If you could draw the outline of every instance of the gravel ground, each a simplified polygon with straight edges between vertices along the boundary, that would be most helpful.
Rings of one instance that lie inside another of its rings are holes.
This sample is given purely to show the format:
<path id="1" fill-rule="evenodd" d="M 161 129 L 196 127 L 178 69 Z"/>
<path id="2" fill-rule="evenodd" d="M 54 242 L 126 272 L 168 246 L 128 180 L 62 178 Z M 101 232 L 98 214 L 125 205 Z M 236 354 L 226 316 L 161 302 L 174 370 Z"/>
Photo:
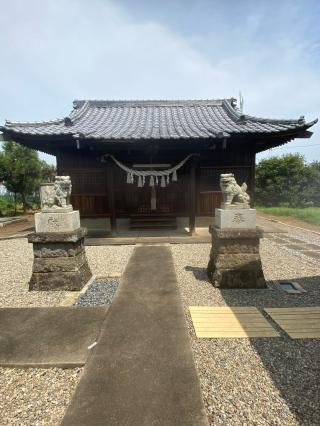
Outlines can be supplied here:
<path id="1" fill-rule="evenodd" d="M 107 305 L 111 304 L 113 298 L 115 294 L 119 284 L 119 280 L 115 279 L 98 279 L 93 282 L 89 287 L 84 294 L 81 294 L 77 301 L 73 304 L 76 306 L 92 306 Z"/>
<path id="2" fill-rule="evenodd" d="M 28 243 L 26 239 L 22 239 L 4 240 L 0 241 L 0 251 L 1 255 L 0 272 L 0 307 L 12 307 L 53 306 L 59 305 L 65 296 L 66 292 L 55 291 L 37 292 L 28 292 L 28 282 L 31 276 L 33 258 L 32 245 Z"/>
<path id="3" fill-rule="evenodd" d="M 269 240 L 263 239 L 261 243 L 261 254 L 266 280 L 293 279 L 301 284 L 308 292 L 300 295 L 290 295 L 270 285 L 270 289 L 262 290 L 216 290 L 206 279 L 206 268 L 211 245 L 174 245 L 172 249 L 181 296 L 184 304 L 195 360 L 198 369 L 204 401 L 211 425 L 320 425 L 319 400 L 319 340 L 291 340 L 269 317 L 269 320 L 280 333 L 281 338 L 239 339 L 196 339 L 188 309 L 189 305 L 236 306 L 278 307 L 289 306 L 308 306 L 320 304 L 320 267 L 301 259 L 297 263 L 297 258 Z"/>
<path id="4" fill-rule="evenodd" d="M 90 246 L 86 247 L 86 252 L 89 264 L 91 268 L 93 274 L 103 276 L 108 276 L 108 274 L 112 275 L 114 273 L 122 273 L 124 270 L 130 256 L 135 246 L 131 245 L 117 246 L 113 246 Z"/>
<path id="5" fill-rule="evenodd" d="M 9 425 L 14 426 L 30 425 L 35 426 L 49 426 L 58 425 L 64 414 L 73 393 L 80 379 L 82 368 L 66 370 L 60 369 L 6 369 L 0 368 L 0 387 L 1 391 L 0 406 L 0 422 L 1 426 Z"/>
<path id="6" fill-rule="evenodd" d="M 74 390 L 79 380 L 82 369 L 78 368 L 66 370 L 60 369 L 0 369 L 0 425 L 34 426 L 47 425 L 58 425 L 70 400 Z M 28 243 L 26 239 L 0 240 L 1 261 L 0 266 L 0 307 L 12 307 L 55 306 L 59 305 L 69 292 L 52 291 L 40 292 L 28 292 L 28 282 L 31 275 L 33 258 L 32 245 Z M 87 257 L 93 274 L 104 276 L 118 272 L 122 273 L 134 247 L 129 246 L 100 247 L 86 247 Z"/>
<path id="7" fill-rule="evenodd" d="M 295 229 L 293 233 L 292 230 L 286 234 L 270 234 L 266 236 L 289 253 L 308 261 L 316 265 L 319 265 L 320 259 L 320 235 L 313 233 L 302 233 L 301 229 L 300 231 Z M 312 252 L 317 256 L 314 257 L 312 256 Z M 300 250 L 307 250 L 307 252 L 303 252 Z"/>
<path id="8" fill-rule="evenodd" d="M 31 276 L 33 256 L 32 249 L 32 244 L 27 243 L 27 239 L 21 238 L 22 239 L 4 240 L 0 241 L 0 251 L 1 255 L 0 272 L 0 307 L 7 307 L 58 306 L 66 296 L 68 292 L 62 291 L 28 292 L 28 282 Z M 133 250 L 134 246 L 94 246 L 86 247 L 86 253 L 91 270 L 94 275 L 107 276 L 114 273 L 122 273 L 125 266 Z"/>

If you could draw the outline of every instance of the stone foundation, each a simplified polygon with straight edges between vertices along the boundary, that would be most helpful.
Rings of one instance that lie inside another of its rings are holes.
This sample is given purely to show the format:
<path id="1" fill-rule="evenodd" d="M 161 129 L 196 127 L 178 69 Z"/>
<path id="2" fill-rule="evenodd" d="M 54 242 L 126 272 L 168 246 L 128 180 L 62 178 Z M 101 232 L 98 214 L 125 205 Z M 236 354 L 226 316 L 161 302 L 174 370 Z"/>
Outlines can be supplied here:
<path id="1" fill-rule="evenodd" d="M 262 231 L 260 228 L 248 229 L 221 229 L 211 226 L 209 230 L 212 236 L 212 246 L 207 271 L 208 276 L 210 280 L 216 287 L 225 288 L 266 288 L 259 251 L 259 241 L 262 236 Z"/>
<path id="2" fill-rule="evenodd" d="M 28 241 L 33 244 L 34 259 L 32 276 L 29 283 L 29 290 L 59 290 L 78 291 L 88 282 L 92 275 L 87 260 L 84 247 L 84 239 L 86 232 L 86 228 L 80 228 L 71 232 L 56 232 L 58 233 L 48 232 L 34 233 L 28 236 Z"/>

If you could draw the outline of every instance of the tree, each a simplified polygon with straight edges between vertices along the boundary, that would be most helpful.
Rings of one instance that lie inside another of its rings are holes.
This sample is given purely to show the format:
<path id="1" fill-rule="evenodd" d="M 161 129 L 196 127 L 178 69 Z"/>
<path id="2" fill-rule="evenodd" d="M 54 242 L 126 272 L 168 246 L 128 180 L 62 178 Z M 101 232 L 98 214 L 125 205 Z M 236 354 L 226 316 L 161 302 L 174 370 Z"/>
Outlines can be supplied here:
<path id="1" fill-rule="evenodd" d="M 44 161 L 41 161 L 41 182 L 53 182 L 57 172 L 56 166 L 49 164 Z"/>
<path id="2" fill-rule="evenodd" d="M 312 191 L 311 198 L 312 202 L 317 206 L 320 206 L 320 161 L 315 161 L 310 164 L 310 171 L 313 177 Z"/>
<path id="3" fill-rule="evenodd" d="M 8 191 L 12 192 L 14 194 L 15 202 L 15 212 L 16 210 L 16 199 L 18 194 L 20 194 L 24 212 L 27 210 L 27 196 L 35 192 L 36 189 L 39 184 L 41 173 L 41 162 L 36 151 L 11 141 L 8 141 L 3 144 L 3 151 L 0 157 L 0 180 L 2 180 Z"/>
<path id="4" fill-rule="evenodd" d="M 286 205 L 292 207 L 303 207 L 316 203 L 317 194 L 320 182 L 320 170 L 317 169 L 317 165 L 313 166 L 305 163 L 304 157 L 298 154 L 289 154 L 282 157 L 273 157 L 260 161 L 256 168 L 256 197 L 257 203 L 266 206 L 273 206 Z"/>

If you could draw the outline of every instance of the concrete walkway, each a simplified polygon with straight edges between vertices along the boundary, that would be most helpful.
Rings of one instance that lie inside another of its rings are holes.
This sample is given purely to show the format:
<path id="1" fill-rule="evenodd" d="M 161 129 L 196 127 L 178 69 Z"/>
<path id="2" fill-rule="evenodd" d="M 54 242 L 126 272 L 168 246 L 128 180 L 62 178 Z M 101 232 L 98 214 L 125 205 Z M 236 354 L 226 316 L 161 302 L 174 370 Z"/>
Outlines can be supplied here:
<path id="1" fill-rule="evenodd" d="M 163 426 L 188 425 L 197 426 L 208 425 L 202 401 L 198 376 L 195 368 L 182 305 L 178 291 L 175 273 L 170 248 L 163 246 L 142 246 L 136 248 L 126 268 L 119 288 L 102 327 L 99 341 L 89 358 L 82 377 L 74 396 L 62 422 L 64 426 L 78 425 Z"/>
<path id="2" fill-rule="evenodd" d="M 50 368 L 54 367 L 69 368 L 84 365 L 89 353 L 88 347 L 98 339 L 100 329 L 107 312 L 107 307 L 66 307 L 24 308 L 0 308 L 0 366 L 9 367 L 33 367 Z"/>

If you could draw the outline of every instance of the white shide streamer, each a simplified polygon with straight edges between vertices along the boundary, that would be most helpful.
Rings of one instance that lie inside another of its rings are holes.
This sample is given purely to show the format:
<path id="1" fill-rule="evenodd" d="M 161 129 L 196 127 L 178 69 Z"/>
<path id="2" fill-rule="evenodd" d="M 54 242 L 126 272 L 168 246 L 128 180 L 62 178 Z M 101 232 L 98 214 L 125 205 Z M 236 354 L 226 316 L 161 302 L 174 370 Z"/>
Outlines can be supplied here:
<path id="1" fill-rule="evenodd" d="M 102 162 L 105 162 L 107 158 L 111 158 L 115 163 L 116 165 L 127 173 L 127 183 L 133 184 L 135 176 L 137 179 L 137 186 L 141 187 L 145 186 L 146 178 L 149 178 L 149 185 L 154 186 L 160 184 L 161 187 L 166 187 L 170 182 L 170 175 L 172 182 L 177 181 L 177 172 L 194 154 L 189 155 L 175 166 L 171 168 L 164 170 L 159 171 L 153 170 L 145 170 L 143 171 L 130 168 L 120 162 L 113 156 L 109 154 L 105 154 L 102 158 Z"/>

